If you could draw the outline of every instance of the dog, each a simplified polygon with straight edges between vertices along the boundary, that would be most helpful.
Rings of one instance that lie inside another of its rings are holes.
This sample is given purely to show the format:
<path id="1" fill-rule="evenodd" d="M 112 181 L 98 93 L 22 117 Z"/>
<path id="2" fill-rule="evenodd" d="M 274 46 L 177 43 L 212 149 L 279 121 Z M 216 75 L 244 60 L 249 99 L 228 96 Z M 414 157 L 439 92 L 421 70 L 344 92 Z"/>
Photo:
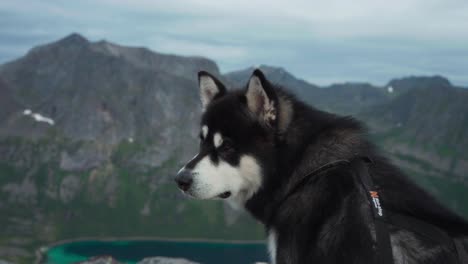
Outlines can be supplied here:
<path id="1" fill-rule="evenodd" d="M 366 157 L 373 162 L 367 169 L 380 191 L 381 204 L 384 209 L 410 216 L 437 229 L 453 239 L 462 239 L 468 235 L 468 223 L 462 218 L 439 204 L 433 197 L 410 181 L 407 176 L 382 155 L 368 139 L 367 132 L 363 124 L 351 117 L 340 116 L 319 110 L 302 102 L 281 87 L 272 84 L 258 68 L 253 72 L 244 89 L 227 90 L 223 83 L 208 72 L 201 71 L 198 75 L 202 110 L 199 153 L 178 172 L 175 180 L 179 188 L 187 195 L 200 199 L 224 199 L 236 208 L 244 208 L 265 226 L 268 236 L 268 247 L 272 264 L 322 263 L 377 263 L 375 221 L 368 201 L 357 178 L 353 176 L 353 169 L 347 164 L 328 166 L 334 162 Z M 394 263 L 460 263 L 458 256 L 462 253 L 451 243 L 442 242 L 396 225 L 388 225 L 389 240 Z M 311 172 L 320 171 L 324 166 L 328 168 L 311 176 Z"/>

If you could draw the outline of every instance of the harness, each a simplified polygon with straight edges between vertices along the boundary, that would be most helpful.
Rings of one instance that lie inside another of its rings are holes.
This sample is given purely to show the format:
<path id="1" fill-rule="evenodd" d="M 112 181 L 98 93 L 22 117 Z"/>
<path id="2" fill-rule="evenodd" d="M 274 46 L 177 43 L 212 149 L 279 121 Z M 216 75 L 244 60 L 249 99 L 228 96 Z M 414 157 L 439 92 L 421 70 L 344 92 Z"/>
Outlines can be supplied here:
<path id="1" fill-rule="evenodd" d="M 411 216 L 389 211 L 384 209 L 379 196 L 379 188 L 375 185 L 369 171 L 369 167 L 374 163 L 369 157 L 363 157 L 350 160 L 337 160 L 326 164 L 318 168 L 307 174 L 294 185 L 278 203 L 278 208 L 293 194 L 307 183 L 312 177 L 329 169 L 344 165 L 350 165 L 355 171 L 358 179 L 365 191 L 367 197 L 374 221 L 376 237 L 376 263 L 383 264 L 394 264 L 393 255 L 388 225 L 396 226 L 413 232 L 432 240 L 435 240 L 448 245 L 454 245 L 460 262 L 458 263 L 468 263 L 468 253 L 464 249 L 463 242 L 450 236 L 443 230 L 436 226 Z M 275 214 L 270 215 L 270 221 Z"/>

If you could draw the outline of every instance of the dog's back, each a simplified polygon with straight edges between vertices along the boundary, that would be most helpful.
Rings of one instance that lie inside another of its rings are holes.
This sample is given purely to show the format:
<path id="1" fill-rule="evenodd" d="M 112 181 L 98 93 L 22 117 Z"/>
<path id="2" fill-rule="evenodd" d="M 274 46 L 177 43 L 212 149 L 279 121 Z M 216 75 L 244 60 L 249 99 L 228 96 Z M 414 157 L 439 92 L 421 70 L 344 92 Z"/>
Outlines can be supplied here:
<path id="1" fill-rule="evenodd" d="M 277 246 L 276 257 L 277 263 L 306 263 L 310 262 L 325 263 L 379 263 L 375 248 L 377 241 L 375 222 L 369 203 L 366 199 L 367 194 L 357 177 L 353 177 L 357 172 L 351 167 L 344 166 L 330 169 L 311 178 L 306 185 L 302 186 L 277 209 L 275 219 L 269 223 L 278 241 L 282 241 Z M 383 209 L 386 214 L 400 217 L 398 222 L 389 221 L 387 225 L 390 237 L 393 260 L 394 264 L 421 263 L 468 263 L 466 248 L 460 243 L 466 235 L 467 223 L 460 217 L 443 207 L 428 194 L 406 179 L 404 175 L 384 159 L 377 159 L 370 166 L 371 176 L 378 175 L 382 166 L 394 169 L 392 176 L 387 176 L 392 185 L 379 183 L 379 192 Z M 410 191 L 419 197 L 398 197 L 406 191 Z M 418 198 L 426 199 L 423 204 Z M 405 184 L 403 189 L 399 184 Z"/>

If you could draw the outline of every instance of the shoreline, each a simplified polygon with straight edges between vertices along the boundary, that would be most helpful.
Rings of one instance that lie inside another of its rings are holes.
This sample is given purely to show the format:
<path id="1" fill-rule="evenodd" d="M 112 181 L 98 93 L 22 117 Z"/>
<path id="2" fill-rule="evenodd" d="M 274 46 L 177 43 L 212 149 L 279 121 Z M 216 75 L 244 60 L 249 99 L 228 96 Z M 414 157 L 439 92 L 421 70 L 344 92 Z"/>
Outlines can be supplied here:
<path id="1" fill-rule="evenodd" d="M 182 238 L 160 237 L 133 236 L 129 237 L 98 237 L 93 236 L 89 237 L 82 237 L 60 240 L 44 245 L 37 249 L 35 253 L 36 257 L 34 264 L 42 264 L 43 259 L 47 251 L 55 247 L 70 243 L 88 241 L 108 242 L 127 241 L 131 242 L 138 241 L 156 241 L 179 242 L 185 242 L 208 243 L 238 244 L 266 244 L 266 240 L 232 240 L 220 239 L 198 238 Z"/>

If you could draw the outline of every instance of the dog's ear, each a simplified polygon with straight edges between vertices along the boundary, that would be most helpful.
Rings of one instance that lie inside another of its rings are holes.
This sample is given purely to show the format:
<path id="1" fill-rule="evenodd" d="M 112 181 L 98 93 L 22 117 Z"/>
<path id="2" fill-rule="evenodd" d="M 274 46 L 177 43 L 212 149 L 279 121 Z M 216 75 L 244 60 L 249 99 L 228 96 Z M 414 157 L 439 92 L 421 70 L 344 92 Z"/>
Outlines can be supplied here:
<path id="1" fill-rule="evenodd" d="M 203 110 L 204 111 L 209 103 L 213 101 L 214 99 L 222 96 L 226 93 L 226 89 L 224 85 L 217 79 L 212 75 L 204 71 L 200 71 L 198 74 L 199 85 L 200 91 L 200 96 L 202 104 Z"/>
<path id="2" fill-rule="evenodd" d="M 247 99 L 247 104 L 250 111 L 256 116 L 265 124 L 271 127 L 275 127 L 277 120 L 277 111 L 278 103 L 277 96 L 275 92 L 273 87 L 265 77 L 263 73 L 257 68 L 253 73 L 249 81 L 245 95 Z"/>

